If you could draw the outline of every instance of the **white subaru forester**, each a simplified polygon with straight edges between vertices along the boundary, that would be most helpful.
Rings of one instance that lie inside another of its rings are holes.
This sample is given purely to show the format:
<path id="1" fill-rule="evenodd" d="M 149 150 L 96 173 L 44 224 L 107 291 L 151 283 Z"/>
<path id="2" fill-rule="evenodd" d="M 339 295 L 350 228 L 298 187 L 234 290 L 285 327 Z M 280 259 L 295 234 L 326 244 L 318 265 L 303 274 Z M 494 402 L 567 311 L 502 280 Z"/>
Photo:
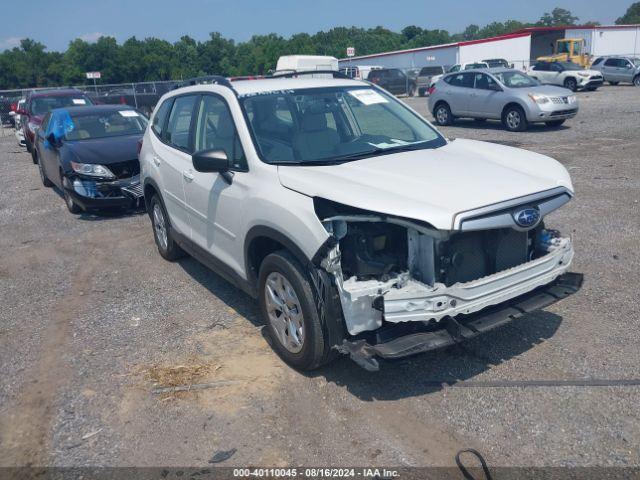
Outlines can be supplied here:
<path id="1" fill-rule="evenodd" d="M 158 250 L 165 259 L 174 260 L 187 252 L 258 300 L 276 352 L 287 362 L 300 370 L 318 368 L 339 352 L 348 354 L 365 369 L 377 370 L 379 358 L 397 358 L 443 347 L 472 337 L 578 291 L 582 276 L 567 272 L 574 253 L 570 239 L 544 227 L 543 217 L 572 199 L 574 187 L 564 166 L 546 156 L 495 144 L 460 139 L 447 140 L 421 116 L 374 84 L 339 77 L 302 72 L 262 79 L 233 81 L 214 76 L 164 95 L 155 109 L 140 152 L 141 180 Z"/>

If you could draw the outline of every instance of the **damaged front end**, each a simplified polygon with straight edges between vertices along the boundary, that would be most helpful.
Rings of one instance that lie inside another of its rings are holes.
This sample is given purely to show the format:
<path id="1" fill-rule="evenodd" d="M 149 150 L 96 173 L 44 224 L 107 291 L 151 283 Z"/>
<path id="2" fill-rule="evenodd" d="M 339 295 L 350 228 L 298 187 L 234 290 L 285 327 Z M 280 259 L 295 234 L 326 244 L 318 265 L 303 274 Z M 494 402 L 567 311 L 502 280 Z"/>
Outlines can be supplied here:
<path id="1" fill-rule="evenodd" d="M 378 364 L 374 357 L 397 358 L 442 347 L 470 338 L 530 311 L 542 308 L 576 291 L 580 286 L 582 277 L 566 273 L 574 254 L 571 241 L 556 231 L 545 228 L 541 217 L 570 200 L 569 192 L 555 191 L 526 205 L 534 218 L 527 227 L 520 226 L 515 216 L 524 206 L 508 204 L 465 214 L 455 220 L 450 231 L 437 230 L 423 222 L 363 211 L 322 199 L 315 199 L 316 212 L 331 238 L 319 262 L 322 269 L 333 277 L 349 338 L 336 347 L 370 370 L 377 370 Z"/>

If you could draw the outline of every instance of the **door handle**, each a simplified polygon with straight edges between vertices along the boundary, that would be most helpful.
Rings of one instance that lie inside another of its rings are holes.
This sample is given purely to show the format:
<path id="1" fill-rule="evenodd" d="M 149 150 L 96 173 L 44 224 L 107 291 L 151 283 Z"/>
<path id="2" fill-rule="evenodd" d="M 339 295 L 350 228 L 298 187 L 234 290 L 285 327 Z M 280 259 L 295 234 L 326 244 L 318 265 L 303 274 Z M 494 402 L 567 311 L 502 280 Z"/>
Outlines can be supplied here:
<path id="1" fill-rule="evenodd" d="M 153 159 L 153 163 L 158 167 L 161 165 L 161 161 L 160 161 L 159 157 L 158 157 L 154 155 L 152 158 Z"/>
<path id="2" fill-rule="evenodd" d="M 188 171 L 183 171 L 183 176 L 184 180 L 188 182 L 192 182 L 194 179 L 194 177 L 192 173 Z"/>

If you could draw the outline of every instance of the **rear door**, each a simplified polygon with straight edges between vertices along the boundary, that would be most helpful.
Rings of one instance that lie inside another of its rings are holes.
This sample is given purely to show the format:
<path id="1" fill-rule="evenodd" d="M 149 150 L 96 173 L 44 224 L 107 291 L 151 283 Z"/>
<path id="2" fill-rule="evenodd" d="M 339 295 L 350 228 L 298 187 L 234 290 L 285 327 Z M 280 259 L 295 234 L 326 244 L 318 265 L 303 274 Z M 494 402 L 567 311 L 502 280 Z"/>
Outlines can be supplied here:
<path id="1" fill-rule="evenodd" d="M 242 221 L 242 204 L 248 193 L 247 180 L 248 173 L 246 158 L 229 108 L 224 98 L 210 92 L 201 97 L 196 110 L 194 136 L 194 151 L 224 150 L 231 162 L 233 175 L 231 181 L 218 172 L 198 172 L 189 165 L 184 174 L 184 186 L 190 218 L 192 237 L 194 243 L 234 269 L 239 275 L 243 270 L 237 254 L 237 240 Z"/>
<path id="2" fill-rule="evenodd" d="M 549 83 L 550 75 L 550 64 L 545 62 L 540 62 L 535 65 L 532 69 L 531 76 L 537 79 L 542 83 Z"/>
<path id="3" fill-rule="evenodd" d="M 604 78 L 606 81 L 615 82 L 620 82 L 619 76 L 618 69 L 618 58 L 607 58 L 604 62 L 601 70 Z"/>
<path id="4" fill-rule="evenodd" d="M 469 105 L 473 91 L 474 81 L 474 74 L 469 72 L 461 72 L 446 78 L 449 86 L 445 94 L 445 99 L 449 105 L 453 114 L 457 116 L 463 116 L 469 114 Z"/>
<path id="5" fill-rule="evenodd" d="M 618 64 L 620 81 L 625 82 L 633 82 L 635 71 L 634 65 L 632 65 L 630 61 L 624 58 L 618 59 Z"/>
<path id="6" fill-rule="evenodd" d="M 169 100 L 170 111 L 165 125 L 159 137 L 150 134 L 152 141 L 153 168 L 157 168 L 161 181 L 162 197 L 173 227 L 180 233 L 187 237 L 191 237 L 191 233 L 183 183 L 183 174 L 192 164 L 191 156 L 192 150 L 192 117 L 199 98 L 199 94 L 189 94 L 175 97 Z"/>

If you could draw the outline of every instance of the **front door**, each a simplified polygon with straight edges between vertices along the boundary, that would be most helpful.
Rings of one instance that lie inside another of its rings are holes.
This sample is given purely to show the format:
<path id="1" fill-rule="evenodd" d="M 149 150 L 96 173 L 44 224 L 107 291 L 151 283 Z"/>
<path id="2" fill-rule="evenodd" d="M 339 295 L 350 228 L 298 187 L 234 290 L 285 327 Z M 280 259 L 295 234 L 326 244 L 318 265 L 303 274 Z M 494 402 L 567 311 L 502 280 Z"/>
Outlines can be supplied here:
<path id="1" fill-rule="evenodd" d="M 248 189 L 246 182 L 248 178 L 247 165 L 243 149 L 236 131 L 235 125 L 227 104 L 223 98 L 214 94 L 204 94 L 199 102 L 194 133 L 194 151 L 223 150 L 230 160 L 233 176 L 207 172 L 197 172 L 190 164 L 183 174 L 186 199 L 188 205 L 193 242 L 210 253 L 219 260 L 233 268 L 238 273 L 243 271 L 239 258 L 235 254 L 238 234 L 242 220 L 242 204 L 247 195 Z"/>
<path id="2" fill-rule="evenodd" d="M 501 108 L 502 104 L 498 99 L 504 93 L 495 89 L 499 87 L 496 81 L 488 75 L 483 73 L 475 73 L 475 85 L 470 97 L 469 105 L 468 109 L 470 114 L 478 118 L 491 118 L 493 119 L 500 118 Z"/>

